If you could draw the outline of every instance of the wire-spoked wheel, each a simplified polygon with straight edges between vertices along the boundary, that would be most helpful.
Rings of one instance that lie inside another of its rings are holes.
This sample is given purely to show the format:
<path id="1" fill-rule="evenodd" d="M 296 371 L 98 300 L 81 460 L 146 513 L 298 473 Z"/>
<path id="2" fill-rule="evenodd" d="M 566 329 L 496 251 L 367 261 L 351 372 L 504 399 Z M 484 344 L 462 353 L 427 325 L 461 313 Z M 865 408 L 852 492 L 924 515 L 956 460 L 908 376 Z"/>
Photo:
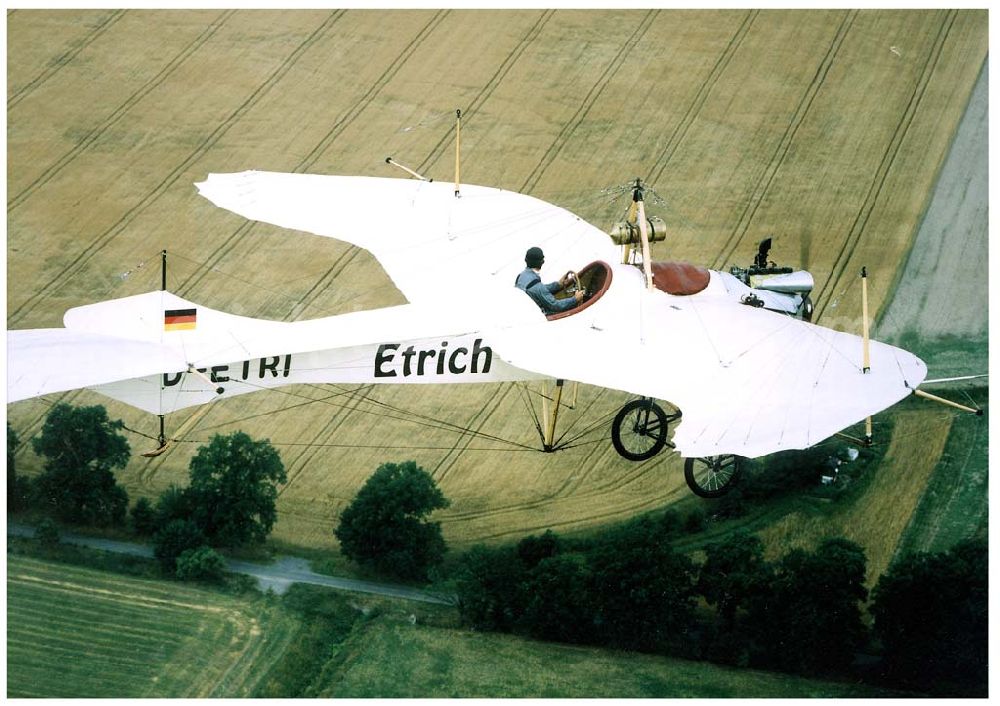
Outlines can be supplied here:
<path id="1" fill-rule="evenodd" d="M 681 417 L 680 411 L 672 408 L 669 414 L 650 398 L 643 398 L 629 402 L 623 406 L 614 419 L 611 434 L 613 444 L 617 452 L 626 459 L 637 461 L 648 459 L 660 452 L 668 443 L 669 424 Z"/>
<path id="2" fill-rule="evenodd" d="M 742 458 L 734 455 L 722 455 L 700 458 L 686 458 L 684 466 L 686 482 L 693 492 L 703 498 L 717 498 L 727 494 L 739 477 L 742 470 Z"/>

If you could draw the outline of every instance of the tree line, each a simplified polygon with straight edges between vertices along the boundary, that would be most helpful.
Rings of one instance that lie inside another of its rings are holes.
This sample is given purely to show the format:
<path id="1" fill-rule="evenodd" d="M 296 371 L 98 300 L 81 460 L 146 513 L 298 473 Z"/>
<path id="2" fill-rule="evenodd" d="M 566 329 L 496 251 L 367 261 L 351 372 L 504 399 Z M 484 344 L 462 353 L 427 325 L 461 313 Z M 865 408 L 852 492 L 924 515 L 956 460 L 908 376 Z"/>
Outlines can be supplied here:
<path id="1" fill-rule="evenodd" d="M 14 452 L 19 439 L 8 423 L 8 509 L 31 511 L 43 517 L 39 529 L 43 538 L 57 539 L 55 522 L 98 527 L 128 527 L 138 536 L 152 539 L 154 554 L 165 574 L 179 578 L 218 581 L 224 575 L 225 561 L 216 549 L 262 544 L 276 521 L 277 484 L 287 480 L 278 452 L 265 440 L 257 442 L 242 432 L 215 436 L 197 451 L 189 465 L 189 483 L 186 487 L 171 486 L 154 502 L 142 497 L 128 510 L 128 494 L 116 481 L 113 470 L 126 467 L 131 454 L 121 420 L 110 420 L 103 405 L 76 407 L 60 402 L 49 411 L 40 433 L 30 441 L 35 452 L 44 459 L 42 472 L 33 480 L 16 474 Z"/>

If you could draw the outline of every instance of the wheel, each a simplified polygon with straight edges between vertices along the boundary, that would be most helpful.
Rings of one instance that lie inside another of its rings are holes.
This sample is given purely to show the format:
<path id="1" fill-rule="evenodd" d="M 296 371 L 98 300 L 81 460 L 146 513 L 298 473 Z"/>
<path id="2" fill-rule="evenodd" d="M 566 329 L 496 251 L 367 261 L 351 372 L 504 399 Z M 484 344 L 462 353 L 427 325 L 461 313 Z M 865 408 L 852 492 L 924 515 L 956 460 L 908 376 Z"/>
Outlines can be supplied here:
<path id="1" fill-rule="evenodd" d="M 625 458 L 634 461 L 640 461 L 653 457 L 667 445 L 668 424 L 680 417 L 680 412 L 669 415 L 651 399 L 646 398 L 632 401 L 623 406 L 614 419 L 612 426 L 612 442 L 617 452 Z"/>
<path id="2" fill-rule="evenodd" d="M 691 490 L 700 497 L 709 498 L 716 498 L 726 494 L 739 477 L 742 469 L 742 465 L 740 457 L 733 455 L 725 455 L 702 458 L 686 458 L 684 463 L 686 481 Z"/>

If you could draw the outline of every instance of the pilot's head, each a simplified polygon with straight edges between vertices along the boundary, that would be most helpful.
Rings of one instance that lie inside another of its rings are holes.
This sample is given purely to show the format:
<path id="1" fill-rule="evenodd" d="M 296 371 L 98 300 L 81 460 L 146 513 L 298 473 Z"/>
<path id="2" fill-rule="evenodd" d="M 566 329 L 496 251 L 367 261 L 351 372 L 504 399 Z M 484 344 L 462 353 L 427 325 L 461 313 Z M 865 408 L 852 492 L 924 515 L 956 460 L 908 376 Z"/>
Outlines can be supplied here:
<path id="1" fill-rule="evenodd" d="M 525 262 L 528 267 L 533 269 L 537 269 L 541 267 L 544 261 L 544 255 L 542 249 L 538 247 L 532 247 L 527 250 L 525 257 Z"/>

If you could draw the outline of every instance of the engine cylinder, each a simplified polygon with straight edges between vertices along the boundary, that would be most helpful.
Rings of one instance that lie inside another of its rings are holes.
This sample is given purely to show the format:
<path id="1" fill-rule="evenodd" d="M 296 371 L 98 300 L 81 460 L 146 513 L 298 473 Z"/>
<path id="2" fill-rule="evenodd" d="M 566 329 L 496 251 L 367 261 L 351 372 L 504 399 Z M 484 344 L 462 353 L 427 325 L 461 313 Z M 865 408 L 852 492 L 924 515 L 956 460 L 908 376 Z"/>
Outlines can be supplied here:
<path id="1" fill-rule="evenodd" d="M 615 224 L 611 229 L 609 234 L 613 242 L 618 245 L 636 245 L 641 243 L 641 238 L 639 225 L 630 223 L 626 221 L 622 221 Z M 666 224 L 660 217 L 650 217 L 646 219 L 647 225 L 647 235 L 650 243 L 666 240 Z"/>

